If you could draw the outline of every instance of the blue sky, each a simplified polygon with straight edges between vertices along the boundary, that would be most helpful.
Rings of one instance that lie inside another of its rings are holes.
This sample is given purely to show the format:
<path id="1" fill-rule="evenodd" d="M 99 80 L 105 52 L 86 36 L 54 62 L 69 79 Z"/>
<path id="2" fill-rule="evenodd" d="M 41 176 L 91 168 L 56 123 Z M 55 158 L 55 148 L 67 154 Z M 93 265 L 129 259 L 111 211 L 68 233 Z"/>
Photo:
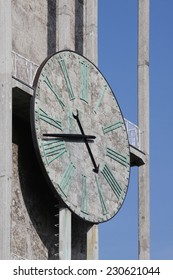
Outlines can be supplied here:
<path id="1" fill-rule="evenodd" d="M 150 180 L 151 194 L 150 198 L 151 214 L 151 259 L 173 259 L 173 182 L 172 178 L 173 170 L 173 151 L 172 147 L 173 137 L 173 130 L 172 126 L 173 120 L 173 34 L 172 30 L 173 24 L 173 0 L 150 0 L 150 142 Z M 137 125 L 137 4 L 138 0 L 98 0 L 99 6 L 99 68 L 107 79 L 116 95 L 118 101 L 123 113 L 124 117 Z M 100 243 L 99 247 L 100 255 L 100 259 L 138 259 L 138 200 L 137 167 L 131 169 L 131 175 L 128 193 L 125 202 L 117 215 L 111 220 L 99 226 L 99 235 Z"/>

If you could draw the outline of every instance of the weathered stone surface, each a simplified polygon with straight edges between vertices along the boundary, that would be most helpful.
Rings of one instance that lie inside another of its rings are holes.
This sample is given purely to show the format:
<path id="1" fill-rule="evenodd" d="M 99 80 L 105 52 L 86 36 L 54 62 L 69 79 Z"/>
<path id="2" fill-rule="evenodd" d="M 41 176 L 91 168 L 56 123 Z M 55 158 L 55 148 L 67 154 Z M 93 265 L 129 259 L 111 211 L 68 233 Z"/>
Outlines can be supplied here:
<path id="1" fill-rule="evenodd" d="M 139 259 L 150 259 L 150 160 L 149 156 L 150 150 L 149 144 L 150 136 L 150 126 L 149 122 L 150 108 L 149 103 L 150 105 L 149 97 L 150 99 L 149 90 L 149 14 L 150 0 L 145 0 L 143 1 L 139 1 L 138 12 L 138 123 L 141 134 L 140 142 L 141 146 L 141 150 L 145 153 L 145 165 L 139 166 L 139 174 L 138 179 L 139 183 L 138 190 L 138 195 L 139 199 L 138 203 L 139 207 L 138 211 L 139 239 Z"/>
<path id="2" fill-rule="evenodd" d="M 40 64 L 43 59 L 47 56 L 47 33 L 48 11 L 48 7 L 47 2 L 49 2 L 45 0 L 39 1 L 30 1 L 16 0 L 12 0 L 12 49 L 16 52 L 20 54 L 30 60 L 36 63 Z"/>
<path id="3" fill-rule="evenodd" d="M 88 224 L 75 216 L 73 216 L 72 233 L 72 259 L 82 260 L 87 258 L 87 235 L 86 235 L 89 224 Z"/>
<path id="4" fill-rule="evenodd" d="M 12 155 L 12 117 L 11 119 L 12 111 L 11 84 L 11 0 L 1 0 L 0 3 L 0 203 L 1 207 L 0 218 L 0 259 L 10 259 L 10 205 L 11 195 Z"/>

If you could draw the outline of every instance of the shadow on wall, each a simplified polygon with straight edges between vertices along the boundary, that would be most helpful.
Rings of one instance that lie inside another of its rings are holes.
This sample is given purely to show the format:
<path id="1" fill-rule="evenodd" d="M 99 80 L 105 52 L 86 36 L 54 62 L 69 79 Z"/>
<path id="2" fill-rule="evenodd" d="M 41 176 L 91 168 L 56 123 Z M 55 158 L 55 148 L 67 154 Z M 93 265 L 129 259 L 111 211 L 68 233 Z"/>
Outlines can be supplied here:
<path id="1" fill-rule="evenodd" d="M 59 14 L 59 10 L 57 12 L 58 6 L 57 0 L 48 0 L 48 6 L 47 27 L 47 54 L 48 56 L 56 52 L 56 51 L 60 51 L 57 46 L 58 42 L 57 38 L 59 38 L 61 41 L 60 34 L 58 34 L 57 25 L 57 14 Z M 75 51 L 82 55 L 83 55 L 83 51 L 84 33 L 84 24 L 83 20 L 84 12 L 84 1 L 82 0 L 75 0 L 75 32 L 74 36 L 75 42 Z"/>
<path id="2" fill-rule="evenodd" d="M 23 252 L 22 258 L 31 259 L 56 259 L 57 248 L 55 247 L 55 243 L 57 243 L 56 236 L 57 230 L 55 226 L 58 222 L 55 216 L 56 212 L 55 206 L 58 202 L 46 182 L 38 163 L 32 141 L 30 129 L 30 125 L 18 119 L 14 119 L 13 124 L 13 143 L 17 144 L 18 150 L 15 166 L 13 168 L 17 169 L 16 176 L 18 176 L 18 186 L 13 186 L 18 188 L 18 195 L 22 194 L 18 207 L 21 207 L 21 211 L 24 211 L 23 215 L 25 215 L 23 225 L 27 229 L 24 243 L 26 248 Z M 18 218 L 18 225 L 20 228 L 21 223 L 20 218 Z M 17 249 L 15 244 L 12 246 Z M 15 212 L 15 208 L 11 210 Z M 11 240 L 15 240 L 14 236 Z M 12 211 L 12 218 L 14 214 Z"/>
<path id="3" fill-rule="evenodd" d="M 47 27 L 47 54 L 48 56 L 55 52 L 56 52 L 56 35 L 57 37 L 56 30 L 56 22 L 57 18 L 56 16 L 57 14 L 56 9 L 57 5 L 56 0 L 49 0 L 47 1 L 48 9 Z"/>

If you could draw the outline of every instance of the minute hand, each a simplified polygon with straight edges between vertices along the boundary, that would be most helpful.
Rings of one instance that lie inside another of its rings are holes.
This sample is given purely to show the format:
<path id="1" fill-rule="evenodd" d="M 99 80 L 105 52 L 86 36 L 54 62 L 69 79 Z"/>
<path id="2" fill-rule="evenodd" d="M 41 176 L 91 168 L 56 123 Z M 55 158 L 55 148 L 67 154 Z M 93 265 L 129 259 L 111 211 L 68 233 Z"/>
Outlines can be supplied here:
<path id="1" fill-rule="evenodd" d="M 100 172 L 99 171 L 99 164 L 97 167 L 97 165 L 94 158 L 88 142 L 87 141 L 85 137 L 84 140 L 84 141 L 86 145 L 88 151 L 92 162 L 94 166 L 93 172 L 94 171 L 96 173 Z M 74 113 L 73 116 L 76 120 L 78 124 L 80 130 L 83 136 L 85 136 L 85 134 L 79 119 L 79 114 L 77 109 L 77 114 L 75 115 Z"/>

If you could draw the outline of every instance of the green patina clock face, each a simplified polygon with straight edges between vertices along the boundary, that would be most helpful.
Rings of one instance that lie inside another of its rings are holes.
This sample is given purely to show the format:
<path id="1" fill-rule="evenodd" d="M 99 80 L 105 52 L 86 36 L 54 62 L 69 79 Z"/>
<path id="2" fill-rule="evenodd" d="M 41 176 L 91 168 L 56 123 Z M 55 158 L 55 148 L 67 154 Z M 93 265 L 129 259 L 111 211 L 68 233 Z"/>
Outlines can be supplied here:
<path id="1" fill-rule="evenodd" d="M 36 149 L 39 160 L 45 174 L 48 178 L 50 185 L 72 211 L 85 220 L 95 223 L 107 221 L 115 215 L 121 207 L 126 195 L 129 181 L 130 163 L 130 156 L 128 138 L 123 116 L 112 91 L 106 80 L 95 65 L 81 55 L 71 51 L 63 51 L 54 54 L 43 62 L 38 71 L 34 83 L 35 92 L 34 93 L 32 111 L 32 130 Z"/>

